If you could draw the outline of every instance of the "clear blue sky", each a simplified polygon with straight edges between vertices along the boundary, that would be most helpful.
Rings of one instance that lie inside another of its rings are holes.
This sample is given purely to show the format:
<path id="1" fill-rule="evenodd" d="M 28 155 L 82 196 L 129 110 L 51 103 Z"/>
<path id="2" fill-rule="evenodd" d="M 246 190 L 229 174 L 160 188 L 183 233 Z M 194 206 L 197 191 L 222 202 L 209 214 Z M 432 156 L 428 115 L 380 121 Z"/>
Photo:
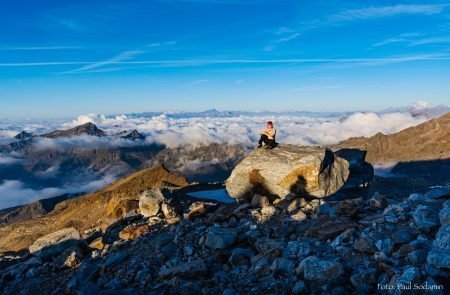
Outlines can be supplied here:
<path id="1" fill-rule="evenodd" d="M 61 117 L 93 112 L 102 113 L 120 113 L 174 109 L 192 111 L 214 108 L 232 110 L 305 110 L 316 111 L 377 110 L 421 100 L 450 105 L 450 1 L 332 1 L 214 0 L 119 0 L 33 1 L 2 1 L 0 12 L 0 118 Z"/>

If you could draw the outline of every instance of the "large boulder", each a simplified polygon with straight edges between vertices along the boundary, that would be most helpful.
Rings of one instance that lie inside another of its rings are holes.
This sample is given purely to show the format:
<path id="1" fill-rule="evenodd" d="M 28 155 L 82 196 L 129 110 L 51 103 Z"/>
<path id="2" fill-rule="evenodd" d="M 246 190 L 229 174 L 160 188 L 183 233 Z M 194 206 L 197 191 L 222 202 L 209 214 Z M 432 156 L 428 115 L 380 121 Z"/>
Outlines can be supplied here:
<path id="1" fill-rule="evenodd" d="M 320 198 L 328 196 L 336 192 L 344 185 L 350 175 L 349 162 L 343 158 L 337 157 L 335 153 L 329 149 L 318 147 L 308 147 L 292 145 L 280 145 L 274 149 L 269 149 L 261 148 L 254 151 L 236 166 L 231 175 L 226 182 L 226 188 L 230 196 L 239 200 L 249 200 L 255 193 L 273 198 L 283 198 L 290 193 L 299 196 L 310 196 Z"/>

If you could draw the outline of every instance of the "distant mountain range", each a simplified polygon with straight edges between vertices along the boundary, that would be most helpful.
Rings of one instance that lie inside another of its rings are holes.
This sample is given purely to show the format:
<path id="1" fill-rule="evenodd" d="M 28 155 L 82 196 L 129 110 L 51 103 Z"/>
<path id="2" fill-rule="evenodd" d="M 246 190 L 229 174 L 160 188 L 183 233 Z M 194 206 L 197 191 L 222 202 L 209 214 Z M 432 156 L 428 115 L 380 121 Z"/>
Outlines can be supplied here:
<path id="1" fill-rule="evenodd" d="M 396 112 L 405 113 L 410 113 L 414 117 L 419 117 L 421 116 L 429 118 L 436 118 L 441 116 L 449 112 L 450 112 L 450 107 L 443 105 L 438 105 L 421 101 L 419 101 L 411 105 L 403 107 L 393 108 L 386 109 L 383 113 L 392 113 Z"/>
<path id="2" fill-rule="evenodd" d="M 161 115 L 172 118 L 221 118 L 245 116 L 272 116 L 287 115 L 298 116 L 321 117 L 331 117 L 348 116 L 355 112 L 323 112 L 301 111 L 288 111 L 278 112 L 265 110 L 257 111 L 221 111 L 214 109 L 210 109 L 205 111 L 195 112 L 174 111 L 156 112 L 130 113 L 125 115 L 129 117 L 144 117 L 148 118 Z M 439 105 L 421 101 L 419 101 L 411 105 L 402 107 L 389 108 L 380 112 L 381 113 L 395 113 L 393 112 L 410 113 L 413 117 L 423 116 L 427 118 L 433 118 L 438 117 L 450 111 L 450 107 L 443 105 Z M 108 117 L 114 117 L 118 115 L 111 115 Z M 365 113 L 369 111 L 361 111 Z"/>

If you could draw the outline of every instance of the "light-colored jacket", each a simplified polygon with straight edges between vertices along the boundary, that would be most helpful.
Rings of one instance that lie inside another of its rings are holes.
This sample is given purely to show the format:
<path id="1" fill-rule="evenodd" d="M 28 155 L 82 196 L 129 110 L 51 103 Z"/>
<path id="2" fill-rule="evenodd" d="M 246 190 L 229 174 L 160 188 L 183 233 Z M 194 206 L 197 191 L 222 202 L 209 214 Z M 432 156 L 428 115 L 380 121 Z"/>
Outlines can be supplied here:
<path id="1" fill-rule="evenodd" d="M 262 133 L 266 135 L 267 135 L 268 139 L 273 140 L 275 139 L 276 133 L 276 129 L 274 128 L 268 128 L 266 129 L 262 132 Z"/>

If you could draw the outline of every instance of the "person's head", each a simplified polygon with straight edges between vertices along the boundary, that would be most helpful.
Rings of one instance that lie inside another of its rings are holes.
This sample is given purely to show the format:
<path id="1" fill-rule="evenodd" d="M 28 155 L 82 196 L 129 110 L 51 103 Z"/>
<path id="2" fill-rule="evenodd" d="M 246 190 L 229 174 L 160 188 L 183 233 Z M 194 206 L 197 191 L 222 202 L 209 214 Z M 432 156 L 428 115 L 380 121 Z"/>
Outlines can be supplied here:
<path id="1" fill-rule="evenodd" d="M 273 128 L 273 124 L 272 121 L 268 121 L 267 124 L 268 128 Z"/>

